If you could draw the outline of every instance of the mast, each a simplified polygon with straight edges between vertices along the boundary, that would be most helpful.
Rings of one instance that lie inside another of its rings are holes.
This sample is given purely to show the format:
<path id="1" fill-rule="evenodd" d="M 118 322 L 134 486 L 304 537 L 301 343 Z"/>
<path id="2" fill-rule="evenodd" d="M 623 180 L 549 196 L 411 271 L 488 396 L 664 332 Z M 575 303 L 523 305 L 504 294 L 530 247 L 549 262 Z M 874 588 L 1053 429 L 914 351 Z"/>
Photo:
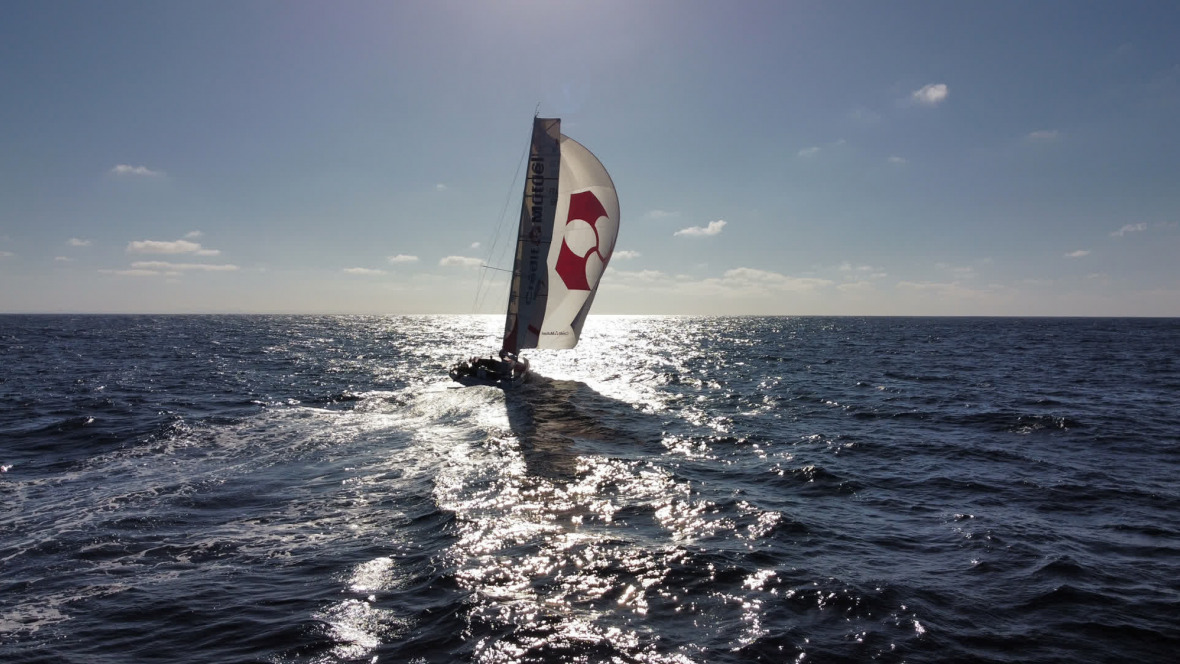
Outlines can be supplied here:
<path id="1" fill-rule="evenodd" d="M 539 334 L 544 317 L 549 290 L 547 259 L 553 239 L 554 219 L 557 205 L 561 150 L 560 145 L 560 120 L 534 117 L 528 168 L 526 174 L 511 285 L 507 309 L 502 350 L 515 355 L 521 348 L 536 347 L 536 342 L 529 343 L 528 337 L 535 339 Z"/>

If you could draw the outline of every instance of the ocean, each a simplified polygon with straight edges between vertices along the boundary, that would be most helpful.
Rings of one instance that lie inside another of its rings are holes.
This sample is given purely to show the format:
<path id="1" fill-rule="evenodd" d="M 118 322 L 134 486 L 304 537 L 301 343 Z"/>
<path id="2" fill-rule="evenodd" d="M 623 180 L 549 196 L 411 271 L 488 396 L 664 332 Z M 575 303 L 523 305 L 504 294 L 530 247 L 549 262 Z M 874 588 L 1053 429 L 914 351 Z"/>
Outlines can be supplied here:
<path id="1" fill-rule="evenodd" d="M 503 322 L 492 316 L 381 317 L 6 315 L 0 319 L 0 656 L 4 663 L 641 662 L 1172 662 L 1180 644 L 1180 319 L 760 317 L 590 317 L 581 344 L 572 351 L 526 351 L 537 378 L 518 390 L 459 386 L 445 378 L 450 363 L 496 350 Z"/>

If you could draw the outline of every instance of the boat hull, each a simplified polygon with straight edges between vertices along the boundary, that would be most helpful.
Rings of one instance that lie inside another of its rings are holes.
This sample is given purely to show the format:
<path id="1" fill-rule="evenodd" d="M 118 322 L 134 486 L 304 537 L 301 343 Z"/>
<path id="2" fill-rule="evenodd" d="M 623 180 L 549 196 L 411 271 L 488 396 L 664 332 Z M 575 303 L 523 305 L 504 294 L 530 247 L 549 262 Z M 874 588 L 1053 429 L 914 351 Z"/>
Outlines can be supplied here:
<path id="1" fill-rule="evenodd" d="M 469 361 L 459 363 L 450 369 L 449 374 L 451 379 L 465 386 L 484 385 L 502 387 L 516 387 L 522 384 L 528 379 L 529 373 L 526 362 L 523 367 L 523 371 L 519 366 L 514 371 L 514 365 L 507 362 L 499 362 L 496 366 L 482 365 Z"/>

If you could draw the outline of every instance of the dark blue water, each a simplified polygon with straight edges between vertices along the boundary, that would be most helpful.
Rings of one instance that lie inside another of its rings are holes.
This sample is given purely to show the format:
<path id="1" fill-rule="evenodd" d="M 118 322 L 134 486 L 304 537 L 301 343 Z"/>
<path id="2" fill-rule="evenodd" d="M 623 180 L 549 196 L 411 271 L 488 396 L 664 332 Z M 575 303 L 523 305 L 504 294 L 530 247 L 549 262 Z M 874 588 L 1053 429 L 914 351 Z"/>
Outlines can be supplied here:
<path id="1" fill-rule="evenodd" d="M 1174 661 L 1180 635 L 1180 319 L 591 318 L 578 349 L 529 354 L 539 379 L 516 392 L 447 384 L 444 369 L 457 358 L 494 349 L 501 321 L 485 317 L 0 316 L 0 661 L 9 662 L 1055 662 Z"/>

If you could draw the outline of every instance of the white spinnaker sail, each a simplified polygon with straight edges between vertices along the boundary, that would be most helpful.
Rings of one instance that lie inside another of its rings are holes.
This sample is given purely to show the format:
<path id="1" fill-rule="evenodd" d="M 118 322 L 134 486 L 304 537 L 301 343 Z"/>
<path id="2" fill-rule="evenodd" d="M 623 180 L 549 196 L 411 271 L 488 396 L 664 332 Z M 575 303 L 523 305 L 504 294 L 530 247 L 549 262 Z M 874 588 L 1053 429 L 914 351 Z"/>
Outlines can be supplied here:
<path id="1" fill-rule="evenodd" d="M 553 238 L 547 261 L 549 269 L 549 293 L 544 320 L 537 348 L 570 349 L 576 345 L 601 277 L 613 252 L 619 228 L 619 204 L 615 188 L 607 171 L 591 152 L 574 140 L 562 135 L 560 140 L 561 150 L 561 163 Z"/>
<path id="2" fill-rule="evenodd" d="M 526 348 L 566 349 L 576 345 L 600 279 L 614 248 L 618 230 L 619 206 L 616 192 L 608 173 L 596 157 L 580 144 L 560 133 L 560 120 L 536 118 L 528 170 L 505 330 L 504 349 L 513 352 Z M 558 155 L 560 160 L 555 183 L 553 177 Z"/>

